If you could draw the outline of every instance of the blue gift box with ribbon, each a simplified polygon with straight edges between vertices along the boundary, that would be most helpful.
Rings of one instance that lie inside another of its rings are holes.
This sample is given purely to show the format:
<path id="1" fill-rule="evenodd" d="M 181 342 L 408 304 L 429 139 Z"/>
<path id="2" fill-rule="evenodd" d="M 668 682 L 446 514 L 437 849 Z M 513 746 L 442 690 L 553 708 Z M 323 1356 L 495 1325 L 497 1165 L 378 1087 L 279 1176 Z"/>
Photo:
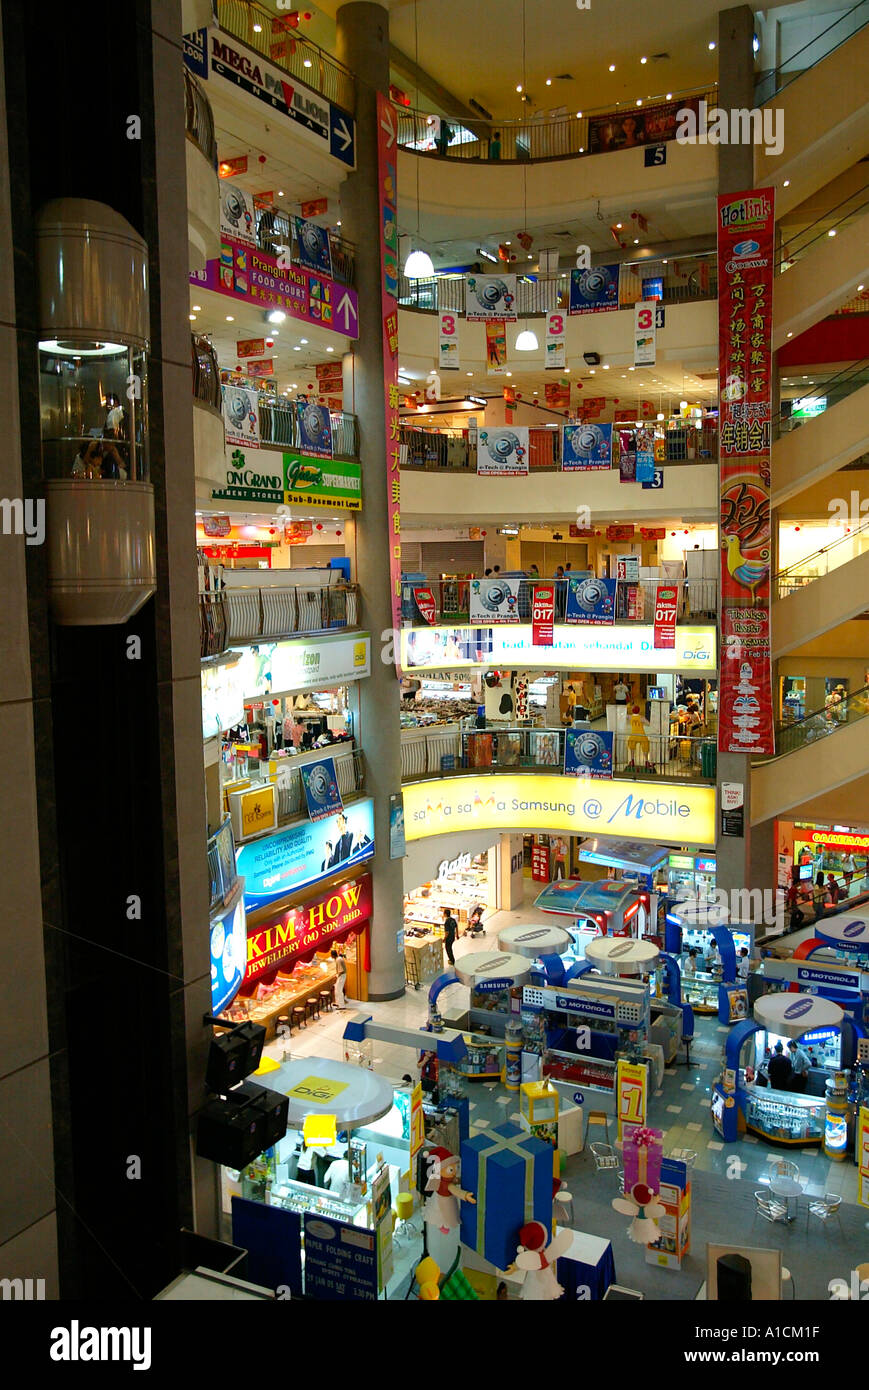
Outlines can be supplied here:
<path id="1" fill-rule="evenodd" d="M 461 1145 L 461 1186 L 475 1195 L 477 1204 L 461 1203 L 461 1241 L 499 1269 L 506 1269 L 516 1256 L 519 1229 L 527 1222 L 535 1220 L 551 1226 L 553 1205 L 553 1147 L 512 1123 L 507 1123 L 463 1141 Z"/>

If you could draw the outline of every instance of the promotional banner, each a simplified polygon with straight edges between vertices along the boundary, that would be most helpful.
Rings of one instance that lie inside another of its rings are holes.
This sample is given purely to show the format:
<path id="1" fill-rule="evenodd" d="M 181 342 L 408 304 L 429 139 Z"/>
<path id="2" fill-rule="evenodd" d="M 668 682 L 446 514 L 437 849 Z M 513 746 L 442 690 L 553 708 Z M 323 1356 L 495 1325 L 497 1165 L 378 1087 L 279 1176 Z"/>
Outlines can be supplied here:
<path id="1" fill-rule="evenodd" d="M 656 1129 L 644 1128 L 639 1124 L 630 1124 L 626 1122 L 624 1126 L 624 1193 L 629 1196 L 637 1184 L 643 1184 L 654 1193 L 659 1192 L 663 1157 L 663 1132 Z"/>
<path id="2" fill-rule="evenodd" d="M 621 483 L 636 482 L 637 456 L 637 439 L 636 430 L 618 430 L 619 450 L 619 471 Z"/>
<path id="3" fill-rule="evenodd" d="M 303 765 L 300 769 L 310 821 L 319 821 L 343 811 L 343 802 L 339 788 L 334 758 L 328 757 L 313 763 Z"/>
<path id="4" fill-rule="evenodd" d="M 655 464 L 654 451 L 655 437 L 653 428 L 640 426 L 636 432 L 636 480 L 641 483 L 650 483 L 654 482 Z"/>
<path id="5" fill-rule="evenodd" d="M 506 337 L 506 330 L 503 322 L 493 321 L 486 321 L 485 328 L 487 355 L 487 374 L 503 374 L 506 369 L 507 354 Z"/>
<path id="6" fill-rule="evenodd" d="M 404 858 L 406 854 L 406 846 L 404 826 L 404 816 L 403 797 L 401 793 L 390 794 L 390 815 L 389 822 L 390 844 L 390 859 L 397 859 Z"/>
<path id="7" fill-rule="evenodd" d="M 297 907 L 292 907 L 249 930 L 243 950 L 246 957 L 245 980 L 249 982 L 278 969 L 291 969 L 299 962 L 327 949 L 330 943 L 351 930 L 361 931 L 371 918 L 373 905 L 370 874 L 362 873 L 359 877 L 343 883 L 329 891 L 328 896 Z"/>
<path id="8" fill-rule="evenodd" d="M 656 327 L 654 302 L 638 301 L 635 305 L 634 340 L 634 366 L 654 366 L 656 359 Z"/>
<path id="9" fill-rule="evenodd" d="M 654 620 L 654 649 L 671 649 L 675 647 L 675 632 L 678 598 L 678 584 L 657 584 L 656 589 Z"/>
<path id="10" fill-rule="evenodd" d="M 519 622 L 519 599 L 522 580 L 516 579 L 503 579 L 498 577 L 470 580 L 470 605 L 469 616 L 472 624 L 515 623 Z"/>
<path id="11" fill-rule="evenodd" d="M 309 521 L 291 521 L 284 524 L 284 544 L 290 545 L 304 544 L 313 533 L 313 523 Z"/>
<path id="12" fill-rule="evenodd" d="M 343 394 L 343 370 L 340 363 L 330 362 L 328 363 L 316 364 L 315 371 L 318 390 L 321 394 L 327 393 Z"/>
<path id="13" fill-rule="evenodd" d="M 394 630 L 401 629 L 401 548 L 400 473 L 401 459 L 398 370 L 398 296 L 397 159 L 397 112 L 387 98 L 378 91 L 377 96 L 378 185 L 381 209 L 381 305 L 384 377 L 383 381 L 387 459 L 386 469 L 392 623 Z M 400 676 L 400 654 L 397 642 L 395 648 L 396 670 Z"/>
<path id="14" fill-rule="evenodd" d="M 584 777 L 595 779 L 611 778 L 613 774 L 613 749 L 614 733 L 610 731 L 600 732 L 588 729 L 567 728 L 565 732 L 564 775 Z"/>
<path id="15" fill-rule="evenodd" d="M 262 357 L 265 351 L 265 341 L 262 337 L 258 339 L 236 341 L 236 353 L 239 359 Z"/>
<path id="16" fill-rule="evenodd" d="M 648 1070 L 647 1066 L 620 1060 L 617 1065 L 616 1098 L 619 1142 L 625 1139 L 625 1127 L 631 1125 L 644 1126 L 646 1122 L 648 1095 Z M 627 1143 L 625 1149 L 625 1160 L 627 1168 Z M 625 1176 L 625 1184 L 627 1189 L 627 1170 Z"/>
<path id="17" fill-rule="evenodd" d="M 568 624 L 582 623 L 587 624 L 613 624 L 615 617 L 615 600 L 617 584 L 616 579 L 592 578 L 577 578 L 569 577 L 565 619 Z"/>
<path id="18" fill-rule="evenodd" d="M 491 428 L 479 430 L 477 452 L 477 475 L 498 476 L 527 476 L 529 469 L 529 427 L 513 427 L 509 428 Z"/>
<path id="19" fill-rule="evenodd" d="M 483 665 L 513 669 L 537 667 L 545 670 L 652 673 L 667 671 L 713 673 L 716 668 L 716 629 L 712 626 L 681 624 L 677 627 L 677 645 L 670 655 L 655 649 L 653 624 L 627 628 L 589 624 L 586 618 L 569 626 L 561 622 L 555 625 L 553 646 L 534 647 L 532 625 L 525 621 L 516 626 L 456 627 L 437 626 L 401 629 L 400 638 L 403 664 L 416 671 L 442 671 Z"/>
<path id="20" fill-rule="evenodd" d="M 555 583 L 534 584 L 532 594 L 532 641 L 535 646 L 551 646 L 554 638 Z"/>
<path id="21" fill-rule="evenodd" d="M 300 451 L 304 454 L 331 458 L 333 450 L 332 439 L 331 418 L 328 410 L 314 403 L 301 401 L 296 404 L 300 446 Z"/>
<path id="22" fill-rule="evenodd" d="M 275 374 L 275 366 L 273 358 L 265 358 L 258 360 L 250 360 L 245 363 L 244 371 L 247 376 L 254 378 L 272 378 Z"/>
<path id="23" fill-rule="evenodd" d="M 239 243 L 237 238 L 222 240 L 220 260 L 208 260 L 204 269 L 190 274 L 191 284 L 252 305 L 260 310 L 281 309 L 292 319 L 324 327 L 355 339 L 358 335 L 358 303 L 356 291 L 303 268 L 279 266 L 277 256 Z"/>
<path id="24" fill-rule="evenodd" d="M 568 381 L 559 383 L 545 383 L 544 392 L 546 405 L 552 408 L 566 410 L 570 404 L 570 385 Z"/>
<path id="25" fill-rule="evenodd" d="M 235 996 L 243 980 L 246 966 L 246 923 L 243 898 L 240 893 L 237 901 L 220 915 L 211 919 L 210 932 L 212 1010 L 216 1013 L 222 1012 Z"/>
<path id="26" fill-rule="evenodd" d="M 666 142 L 675 138 L 677 131 L 677 116 L 680 111 L 689 110 L 695 112 L 695 122 L 699 107 L 699 98 L 689 98 L 645 109 L 638 109 L 590 118 L 588 124 L 589 152 L 593 153 L 613 151 Z"/>
<path id="27" fill-rule="evenodd" d="M 237 444 L 255 448 L 260 448 L 260 432 L 258 406 L 258 394 L 256 390 L 233 385 L 223 385 L 222 390 L 223 414 L 225 429 L 225 439 L 228 444 Z"/>
<path id="28" fill-rule="evenodd" d="M 285 504 L 301 504 L 324 508 L 338 508 L 357 511 L 361 509 L 361 465 L 350 461 L 307 457 L 294 451 L 283 453 Z"/>
<path id="29" fill-rule="evenodd" d="M 869 1207 L 869 1107 L 861 1105 L 859 1109 L 855 1139 L 855 1151 L 857 1159 L 859 1175 L 858 1188 L 858 1203 L 865 1207 Z"/>
<path id="30" fill-rule="evenodd" d="M 298 260 L 306 268 L 323 273 L 331 277 L 332 272 L 331 248 L 327 229 L 298 217 L 293 219 Z"/>
<path id="31" fill-rule="evenodd" d="M 613 310 L 618 310 L 618 297 L 620 269 L 618 263 L 585 269 L 575 269 L 571 271 L 569 305 L 569 314 L 573 315 Z"/>
<path id="32" fill-rule="evenodd" d="M 379 1292 L 377 1233 L 330 1217 L 327 1221 L 316 1213 L 306 1212 L 304 1216 L 305 1286 L 306 1297 L 320 1301 L 377 1301 Z"/>
<path id="33" fill-rule="evenodd" d="M 544 370 L 557 369 L 562 369 L 566 366 L 565 351 L 565 328 L 563 311 L 547 313 L 544 348 Z"/>
<path id="34" fill-rule="evenodd" d="M 719 196 L 717 236 L 719 276 L 720 498 L 722 641 L 718 736 L 719 752 L 774 753 L 769 622 L 771 545 L 770 526 L 770 437 L 772 406 L 772 306 L 774 251 L 774 189 L 766 188 Z"/>
<path id="35" fill-rule="evenodd" d="M 516 322 L 516 301 L 517 279 L 516 275 L 488 275 L 474 274 L 467 277 L 465 287 L 465 313 L 468 321 L 483 321 L 496 319 L 505 322 Z"/>
<path id="36" fill-rule="evenodd" d="M 245 877 L 245 907 L 249 914 L 279 900 L 299 888 L 315 883 L 336 871 L 371 858 L 374 853 L 373 801 L 369 798 L 353 803 L 347 812 L 328 817 L 315 823 L 303 822 L 240 846 L 237 852 L 238 873 Z"/>
<path id="37" fill-rule="evenodd" d="M 458 321 L 454 312 L 440 312 L 439 317 L 439 369 L 456 370 L 460 368 L 458 333 Z"/>
<path id="38" fill-rule="evenodd" d="M 220 195 L 220 239 L 231 238 L 244 246 L 256 246 L 256 231 L 253 196 L 234 184 L 221 180 L 219 185 Z"/>
<path id="39" fill-rule="evenodd" d="M 603 470 L 611 467 L 612 447 L 612 424 L 586 424 L 564 425 L 562 433 L 563 444 L 562 451 L 562 470 Z"/>

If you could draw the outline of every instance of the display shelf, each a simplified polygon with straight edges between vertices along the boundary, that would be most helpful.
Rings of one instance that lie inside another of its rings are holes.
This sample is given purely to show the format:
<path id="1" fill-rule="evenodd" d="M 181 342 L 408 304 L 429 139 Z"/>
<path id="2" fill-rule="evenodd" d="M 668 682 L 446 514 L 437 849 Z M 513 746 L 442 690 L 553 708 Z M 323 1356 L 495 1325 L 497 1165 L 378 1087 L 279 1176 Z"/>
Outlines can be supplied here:
<path id="1" fill-rule="evenodd" d="M 556 1081 L 568 1082 L 603 1091 L 613 1091 L 615 1087 L 616 1063 L 611 1060 L 564 1052 L 554 1049 L 546 1049 L 543 1055 L 543 1077 Z"/>
<path id="2" fill-rule="evenodd" d="M 334 986 L 337 973 L 331 964 L 325 970 L 318 965 L 296 968 L 291 975 L 284 975 L 279 971 L 273 986 L 259 986 L 256 993 L 250 996 L 237 995 L 230 1006 L 220 1017 L 233 1024 L 249 1021 L 266 1026 L 268 1036 L 274 1036 L 278 1017 L 319 994 L 319 991 Z"/>
<path id="3" fill-rule="evenodd" d="M 691 1005 L 695 1013 L 708 1014 L 718 1014 L 718 989 L 720 980 L 710 975 L 697 975 L 693 978 L 682 976 L 682 989 L 683 1001 Z"/>
<path id="4" fill-rule="evenodd" d="M 823 1139 L 825 1104 L 823 1099 L 804 1096 L 795 1096 L 785 1099 L 785 1093 L 772 1092 L 768 1096 L 749 1090 L 746 1111 L 746 1125 L 749 1130 L 777 1143 L 794 1144 L 820 1143 Z"/>
<path id="5" fill-rule="evenodd" d="M 467 1079 L 497 1079 L 501 1077 L 504 1066 L 503 1055 L 505 1044 L 497 1039 L 471 1034 L 463 1034 L 468 1053 L 455 1068 L 458 1075 Z"/>

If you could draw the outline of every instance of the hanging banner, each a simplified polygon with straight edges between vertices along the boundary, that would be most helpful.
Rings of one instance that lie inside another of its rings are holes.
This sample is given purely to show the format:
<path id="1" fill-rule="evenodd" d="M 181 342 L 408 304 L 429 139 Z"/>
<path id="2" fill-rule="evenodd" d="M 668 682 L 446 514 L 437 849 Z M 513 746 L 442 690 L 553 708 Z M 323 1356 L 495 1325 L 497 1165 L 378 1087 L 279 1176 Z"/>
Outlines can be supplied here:
<path id="1" fill-rule="evenodd" d="M 571 272 L 569 306 L 569 315 L 593 313 L 618 309 L 618 297 L 620 269 L 618 263 L 585 269 L 573 269 Z"/>
<path id="2" fill-rule="evenodd" d="M 258 394 L 256 390 L 232 385 L 223 385 L 222 390 L 223 413 L 226 444 L 237 444 L 256 448 L 260 448 L 260 432 L 258 406 Z"/>
<path id="3" fill-rule="evenodd" d="M 570 403 L 570 382 L 561 383 L 545 383 L 544 392 L 546 405 L 552 408 L 568 410 Z"/>
<path id="4" fill-rule="evenodd" d="M 591 153 L 607 152 L 632 148 L 669 141 L 676 138 L 679 112 L 690 111 L 694 113 L 696 131 L 696 119 L 699 108 L 699 98 L 689 98 L 653 107 L 592 117 L 588 122 L 588 148 Z"/>
<path id="5" fill-rule="evenodd" d="M 384 94 L 377 92 L 378 185 L 381 209 L 381 305 L 384 375 L 384 394 L 390 579 L 393 629 L 401 629 L 401 550 L 400 475 L 401 457 L 398 370 L 398 324 L 397 301 L 398 288 L 397 169 L 397 113 Z M 395 642 L 395 665 L 400 675 L 400 645 Z"/>
<path id="6" fill-rule="evenodd" d="M 469 618 L 471 624 L 519 623 L 519 599 L 522 580 L 491 577 L 487 579 L 474 579 L 470 581 L 470 607 Z"/>
<path id="7" fill-rule="evenodd" d="M 487 321 L 485 325 L 487 356 L 487 374 L 503 374 L 506 369 L 507 354 L 506 339 L 506 330 L 503 322 Z"/>
<path id="8" fill-rule="evenodd" d="M 299 434 L 299 451 L 305 455 L 331 458 L 333 451 L 330 411 L 317 404 L 309 402 L 297 402 L 297 418 Z"/>
<path id="9" fill-rule="evenodd" d="M 439 351 L 439 368 L 449 370 L 456 370 L 460 368 L 458 333 L 458 321 L 454 312 L 440 312 L 439 317 L 439 335 L 438 339 Z"/>
<path id="10" fill-rule="evenodd" d="M 264 358 L 259 360 L 253 360 L 246 362 L 244 369 L 247 376 L 253 378 L 272 378 L 275 374 L 274 358 Z"/>
<path id="11" fill-rule="evenodd" d="M 720 499 L 722 642 L 718 737 L 719 751 L 774 754 L 769 617 L 771 544 L 770 525 L 770 471 L 774 189 L 766 188 L 718 196 L 718 209 L 720 441 L 719 485 Z"/>
<path id="12" fill-rule="evenodd" d="M 562 470 L 605 470 L 611 466 L 612 448 L 612 425 L 586 423 L 581 425 L 564 425 L 562 435 Z"/>
<path id="13" fill-rule="evenodd" d="M 284 524 L 284 544 L 290 545 L 304 544 L 313 533 L 313 523 L 309 521 L 291 521 Z"/>
<path id="14" fill-rule="evenodd" d="M 564 369 L 566 364 L 565 353 L 565 334 L 564 316 L 562 311 L 547 313 L 544 349 L 544 370 L 557 369 Z"/>
<path id="15" fill-rule="evenodd" d="M 678 589 L 677 584 L 657 584 L 656 589 L 654 620 L 654 635 L 653 644 L 655 649 L 675 649 L 675 626 L 677 613 Z"/>
<path id="16" fill-rule="evenodd" d="M 655 438 L 654 427 L 639 427 L 636 432 L 636 481 L 651 484 L 654 480 L 655 467 L 654 450 Z"/>
<path id="17" fill-rule="evenodd" d="M 859 1109 L 855 1139 L 855 1149 L 858 1165 L 858 1203 L 865 1207 L 869 1207 L 869 1107 L 861 1105 Z"/>
<path id="18" fill-rule="evenodd" d="M 258 339 L 236 341 L 236 354 L 239 359 L 262 357 L 265 351 L 265 341 L 262 337 Z"/>
<path id="19" fill-rule="evenodd" d="M 634 355 L 633 360 L 635 366 L 654 366 L 656 359 L 656 328 L 654 303 L 639 300 L 635 305 L 634 340 Z"/>
<path id="20" fill-rule="evenodd" d="M 309 269 L 323 273 L 331 277 L 332 273 L 331 247 L 327 230 L 312 222 L 296 217 L 293 221 L 295 232 L 297 257 L 300 264 Z"/>
<path id="21" fill-rule="evenodd" d="M 565 733 L 565 746 L 563 770 L 565 775 L 598 779 L 613 778 L 613 749 L 614 733 L 610 731 L 599 731 L 577 728 L 566 728 Z"/>
<path id="22" fill-rule="evenodd" d="M 320 326 L 353 338 L 358 337 L 358 300 L 356 290 L 300 267 L 282 265 L 276 255 L 239 243 L 237 238 L 225 238 L 221 243 L 219 260 L 209 260 L 203 269 L 190 273 L 189 282 L 195 288 L 208 289 L 251 305 L 258 310 L 281 309 L 292 319 Z"/>
<path id="23" fill-rule="evenodd" d="M 509 429 L 503 428 L 480 429 L 477 450 L 477 475 L 496 476 L 527 476 L 529 469 L 529 427 L 514 427 Z"/>
<path id="24" fill-rule="evenodd" d="M 231 238 L 243 245 L 256 247 L 256 229 L 253 200 L 252 196 L 234 184 L 220 181 L 220 238 Z"/>
<path id="25" fill-rule="evenodd" d="M 637 446 L 637 438 L 636 431 L 628 429 L 618 431 L 619 447 L 619 470 L 621 483 L 636 482 Z"/>
<path id="26" fill-rule="evenodd" d="M 465 285 L 465 313 L 468 321 L 498 320 L 505 322 L 516 322 L 516 299 L 517 277 L 513 275 L 485 275 L 475 274 L 467 277 Z"/>
<path id="27" fill-rule="evenodd" d="M 437 607 L 431 588 L 427 587 L 414 587 L 413 592 L 414 601 L 424 621 L 430 625 L 437 623 Z"/>
<path id="28" fill-rule="evenodd" d="M 623 1141 L 625 1137 L 625 1127 L 631 1125 L 644 1126 L 646 1122 L 648 1089 L 648 1068 L 644 1065 L 636 1064 L 620 1060 L 617 1065 L 616 1093 L 618 1128 L 618 1140 Z"/>
<path id="29" fill-rule="evenodd" d="M 339 788 L 334 759 L 330 757 L 300 767 L 310 821 L 318 821 L 343 812 L 343 802 Z"/>
<path id="30" fill-rule="evenodd" d="M 567 624 L 613 624 L 615 619 L 615 602 L 617 583 L 615 579 L 590 578 L 582 579 L 570 576 L 568 586 L 565 620 Z"/>
<path id="31" fill-rule="evenodd" d="M 555 583 L 534 584 L 532 594 L 532 642 L 533 646 L 552 646 L 554 641 Z"/>

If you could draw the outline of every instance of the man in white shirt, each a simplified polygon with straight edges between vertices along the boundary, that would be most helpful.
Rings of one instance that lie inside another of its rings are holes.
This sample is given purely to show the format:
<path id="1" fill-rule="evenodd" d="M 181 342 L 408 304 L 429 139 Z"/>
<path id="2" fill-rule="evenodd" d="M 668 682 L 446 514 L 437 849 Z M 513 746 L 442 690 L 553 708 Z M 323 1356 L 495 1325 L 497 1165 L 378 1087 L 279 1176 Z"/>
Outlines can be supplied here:
<path id="1" fill-rule="evenodd" d="M 792 1085 L 793 1090 L 802 1092 L 806 1091 L 810 1066 L 810 1061 L 808 1055 L 796 1041 L 791 1040 L 788 1045 L 793 1074 Z"/>
<path id="2" fill-rule="evenodd" d="M 629 688 L 620 677 L 613 691 L 615 703 L 618 705 L 626 705 L 630 692 Z"/>
<path id="3" fill-rule="evenodd" d="M 744 983 L 747 981 L 750 969 L 750 959 L 748 950 L 745 948 L 741 948 L 737 962 L 737 974 L 739 981 Z"/>

